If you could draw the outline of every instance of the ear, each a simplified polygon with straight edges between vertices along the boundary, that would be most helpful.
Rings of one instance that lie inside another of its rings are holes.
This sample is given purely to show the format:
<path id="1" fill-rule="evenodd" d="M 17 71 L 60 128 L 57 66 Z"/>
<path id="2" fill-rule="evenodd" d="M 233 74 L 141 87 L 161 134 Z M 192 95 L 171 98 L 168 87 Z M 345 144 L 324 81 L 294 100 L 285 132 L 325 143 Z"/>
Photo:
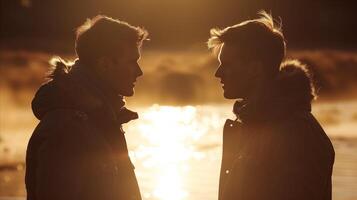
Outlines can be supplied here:
<path id="1" fill-rule="evenodd" d="M 103 70 L 104 71 L 108 70 L 108 69 L 110 65 L 110 61 L 111 63 L 110 59 L 109 59 L 106 57 L 101 57 L 99 58 L 98 58 L 96 62 L 96 66 L 99 70 Z"/>
<path id="2" fill-rule="evenodd" d="M 264 75 L 263 66 L 261 62 L 257 61 L 252 61 L 249 66 L 250 70 L 251 69 L 247 75 L 250 77 L 262 77 Z"/>

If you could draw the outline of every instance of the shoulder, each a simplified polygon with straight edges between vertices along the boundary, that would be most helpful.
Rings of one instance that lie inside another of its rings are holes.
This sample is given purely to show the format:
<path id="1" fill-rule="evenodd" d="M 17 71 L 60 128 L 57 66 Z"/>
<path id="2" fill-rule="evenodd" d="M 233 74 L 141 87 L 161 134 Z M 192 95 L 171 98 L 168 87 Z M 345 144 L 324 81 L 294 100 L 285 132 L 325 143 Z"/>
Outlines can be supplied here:
<path id="1" fill-rule="evenodd" d="M 303 142 L 306 144 L 316 145 L 316 142 L 324 142 L 328 138 L 325 132 L 319 123 L 310 112 L 298 112 L 300 113 L 295 113 L 287 117 L 279 122 L 274 126 L 276 129 L 277 137 L 281 137 L 287 139 L 291 138 L 291 142 L 295 143 L 298 142 Z"/>
<path id="2" fill-rule="evenodd" d="M 78 135 L 85 131 L 86 127 L 88 123 L 87 121 L 88 117 L 87 117 L 86 113 L 77 110 L 67 109 L 60 109 L 49 112 L 45 115 L 40 122 L 34 131 L 33 136 L 37 136 L 37 137 L 49 139 L 54 138 L 63 138 L 70 137 L 74 139 Z"/>
<path id="3" fill-rule="evenodd" d="M 62 159 L 67 158 L 65 159 L 76 158 L 82 155 L 86 150 L 86 140 L 88 139 L 87 134 L 88 128 L 86 128 L 88 123 L 83 118 L 83 113 L 79 112 L 75 110 L 64 109 L 60 110 L 52 111 L 47 114 L 43 118 L 33 133 L 30 139 L 27 152 L 28 152 L 29 156 L 38 156 L 42 160 L 46 162 L 51 159 L 61 157 Z"/>
<path id="4" fill-rule="evenodd" d="M 304 155 L 304 157 L 311 156 L 326 156 L 330 157 L 333 153 L 333 149 L 332 144 L 330 140 L 318 122 L 311 113 L 307 112 L 302 112 L 293 114 L 275 123 L 269 128 L 266 129 L 270 131 L 270 139 L 271 143 L 281 150 L 286 151 L 292 153 Z"/>

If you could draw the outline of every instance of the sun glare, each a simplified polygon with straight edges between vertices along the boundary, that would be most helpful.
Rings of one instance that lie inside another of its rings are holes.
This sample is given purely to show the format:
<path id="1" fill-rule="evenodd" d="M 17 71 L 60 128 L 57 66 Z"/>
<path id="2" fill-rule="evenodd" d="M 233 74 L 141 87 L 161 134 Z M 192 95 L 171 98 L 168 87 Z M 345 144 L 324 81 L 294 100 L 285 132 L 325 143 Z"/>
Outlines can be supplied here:
<path id="1" fill-rule="evenodd" d="M 140 115 L 139 120 L 135 121 L 126 127 L 129 147 L 131 150 L 130 155 L 136 167 L 136 172 L 140 185 L 141 191 L 145 200 L 181 200 L 194 199 L 207 193 L 197 188 L 193 190 L 192 186 L 196 185 L 199 178 L 204 171 L 213 168 L 218 172 L 218 167 L 219 163 L 216 151 L 220 145 L 220 134 L 217 134 L 217 129 L 221 129 L 224 119 L 217 109 L 213 112 L 211 107 L 207 106 L 203 107 L 199 106 L 166 106 L 155 105 L 139 110 Z M 218 178 L 218 173 L 211 174 L 213 178 L 205 181 L 214 183 Z M 199 163 L 205 162 L 209 166 L 202 167 Z"/>
<path id="2" fill-rule="evenodd" d="M 143 121 L 138 127 L 139 133 L 150 143 L 147 145 L 140 145 L 135 154 L 143 162 L 143 166 L 148 169 L 152 169 L 155 177 L 154 186 L 152 193 L 154 199 L 167 200 L 179 200 L 184 199 L 190 194 L 185 190 L 183 176 L 190 170 L 188 163 L 191 158 L 198 158 L 201 153 L 197 152 L 192 144 L 192 140 L 197 140 L 205 133 L 199 130 L 199 127 L 195 120 L 197 112 L 195 107 L 191 106 L 180 107 L 162 106 L 154 105 L 141 115 L 141 120 Z"/>

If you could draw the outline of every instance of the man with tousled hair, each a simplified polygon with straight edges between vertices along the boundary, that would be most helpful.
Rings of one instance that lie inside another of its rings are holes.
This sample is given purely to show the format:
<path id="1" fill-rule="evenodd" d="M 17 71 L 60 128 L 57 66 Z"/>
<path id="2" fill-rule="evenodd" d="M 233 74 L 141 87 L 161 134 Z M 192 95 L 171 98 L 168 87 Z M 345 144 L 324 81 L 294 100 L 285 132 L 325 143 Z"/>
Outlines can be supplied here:
<path id="1" fill-rule="evenodd" d="M 77 29 L 76 50 L 78 58 L 72 63 L 68 63 L 59 58 L 54 58 L 52 62 L 54 68 L 48 76 L 49 80 L 37 92 L 32 102 L 33 113 L 40 121 L 29 141 L 26 158 L 26 178 L 27 200 L 142 200 L 134 171 L 134 167 L 129 157 L 122 124 L 138 118 L 138 114 L 125 108 L 124 96 L 133 96 L 135 80 L 143 74 L 138 64 L 141 46 L 148 34 L 144 29 L 101 15 L 89 20 Z"/>
<path id="2" fill-rule="evenodd" d="M 296 60 L 289 60 L 285 59 L 286 44 L 280 28 L 275 26 L 272 16 L 263 11 L 258 19 L 250 20 L 222 29 L 212 29 L 208 45 L 217 52 L 220 65 L 217 70 L 215 76 L 220 79 L 223 85 L 224 97 L 228 99 L 238 99 L 234 105 L 233 111 L 237 118 L 233 120 L 228 119 L 225 124 L 223 132 L 223 150 L 219 189 L 219 200 L 331 200 L 331 178 L 334 160 L 334 149 L 329 139 L 317 121 L 311 113 L 311 102 L 316 96 L 312 78 L 306 66 Z"/>

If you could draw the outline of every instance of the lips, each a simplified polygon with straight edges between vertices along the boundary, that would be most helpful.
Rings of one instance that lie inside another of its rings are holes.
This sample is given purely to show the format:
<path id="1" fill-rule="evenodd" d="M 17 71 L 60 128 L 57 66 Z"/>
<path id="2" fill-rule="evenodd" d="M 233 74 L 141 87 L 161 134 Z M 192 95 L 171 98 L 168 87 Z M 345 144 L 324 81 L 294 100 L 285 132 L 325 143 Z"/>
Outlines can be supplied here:
<path id="1" fill-rule="evenodd" d="M 223 89 L 226 88 L 226 85 L 224 81 L 219 82 L 223 85 L 222 86 Z"/>

